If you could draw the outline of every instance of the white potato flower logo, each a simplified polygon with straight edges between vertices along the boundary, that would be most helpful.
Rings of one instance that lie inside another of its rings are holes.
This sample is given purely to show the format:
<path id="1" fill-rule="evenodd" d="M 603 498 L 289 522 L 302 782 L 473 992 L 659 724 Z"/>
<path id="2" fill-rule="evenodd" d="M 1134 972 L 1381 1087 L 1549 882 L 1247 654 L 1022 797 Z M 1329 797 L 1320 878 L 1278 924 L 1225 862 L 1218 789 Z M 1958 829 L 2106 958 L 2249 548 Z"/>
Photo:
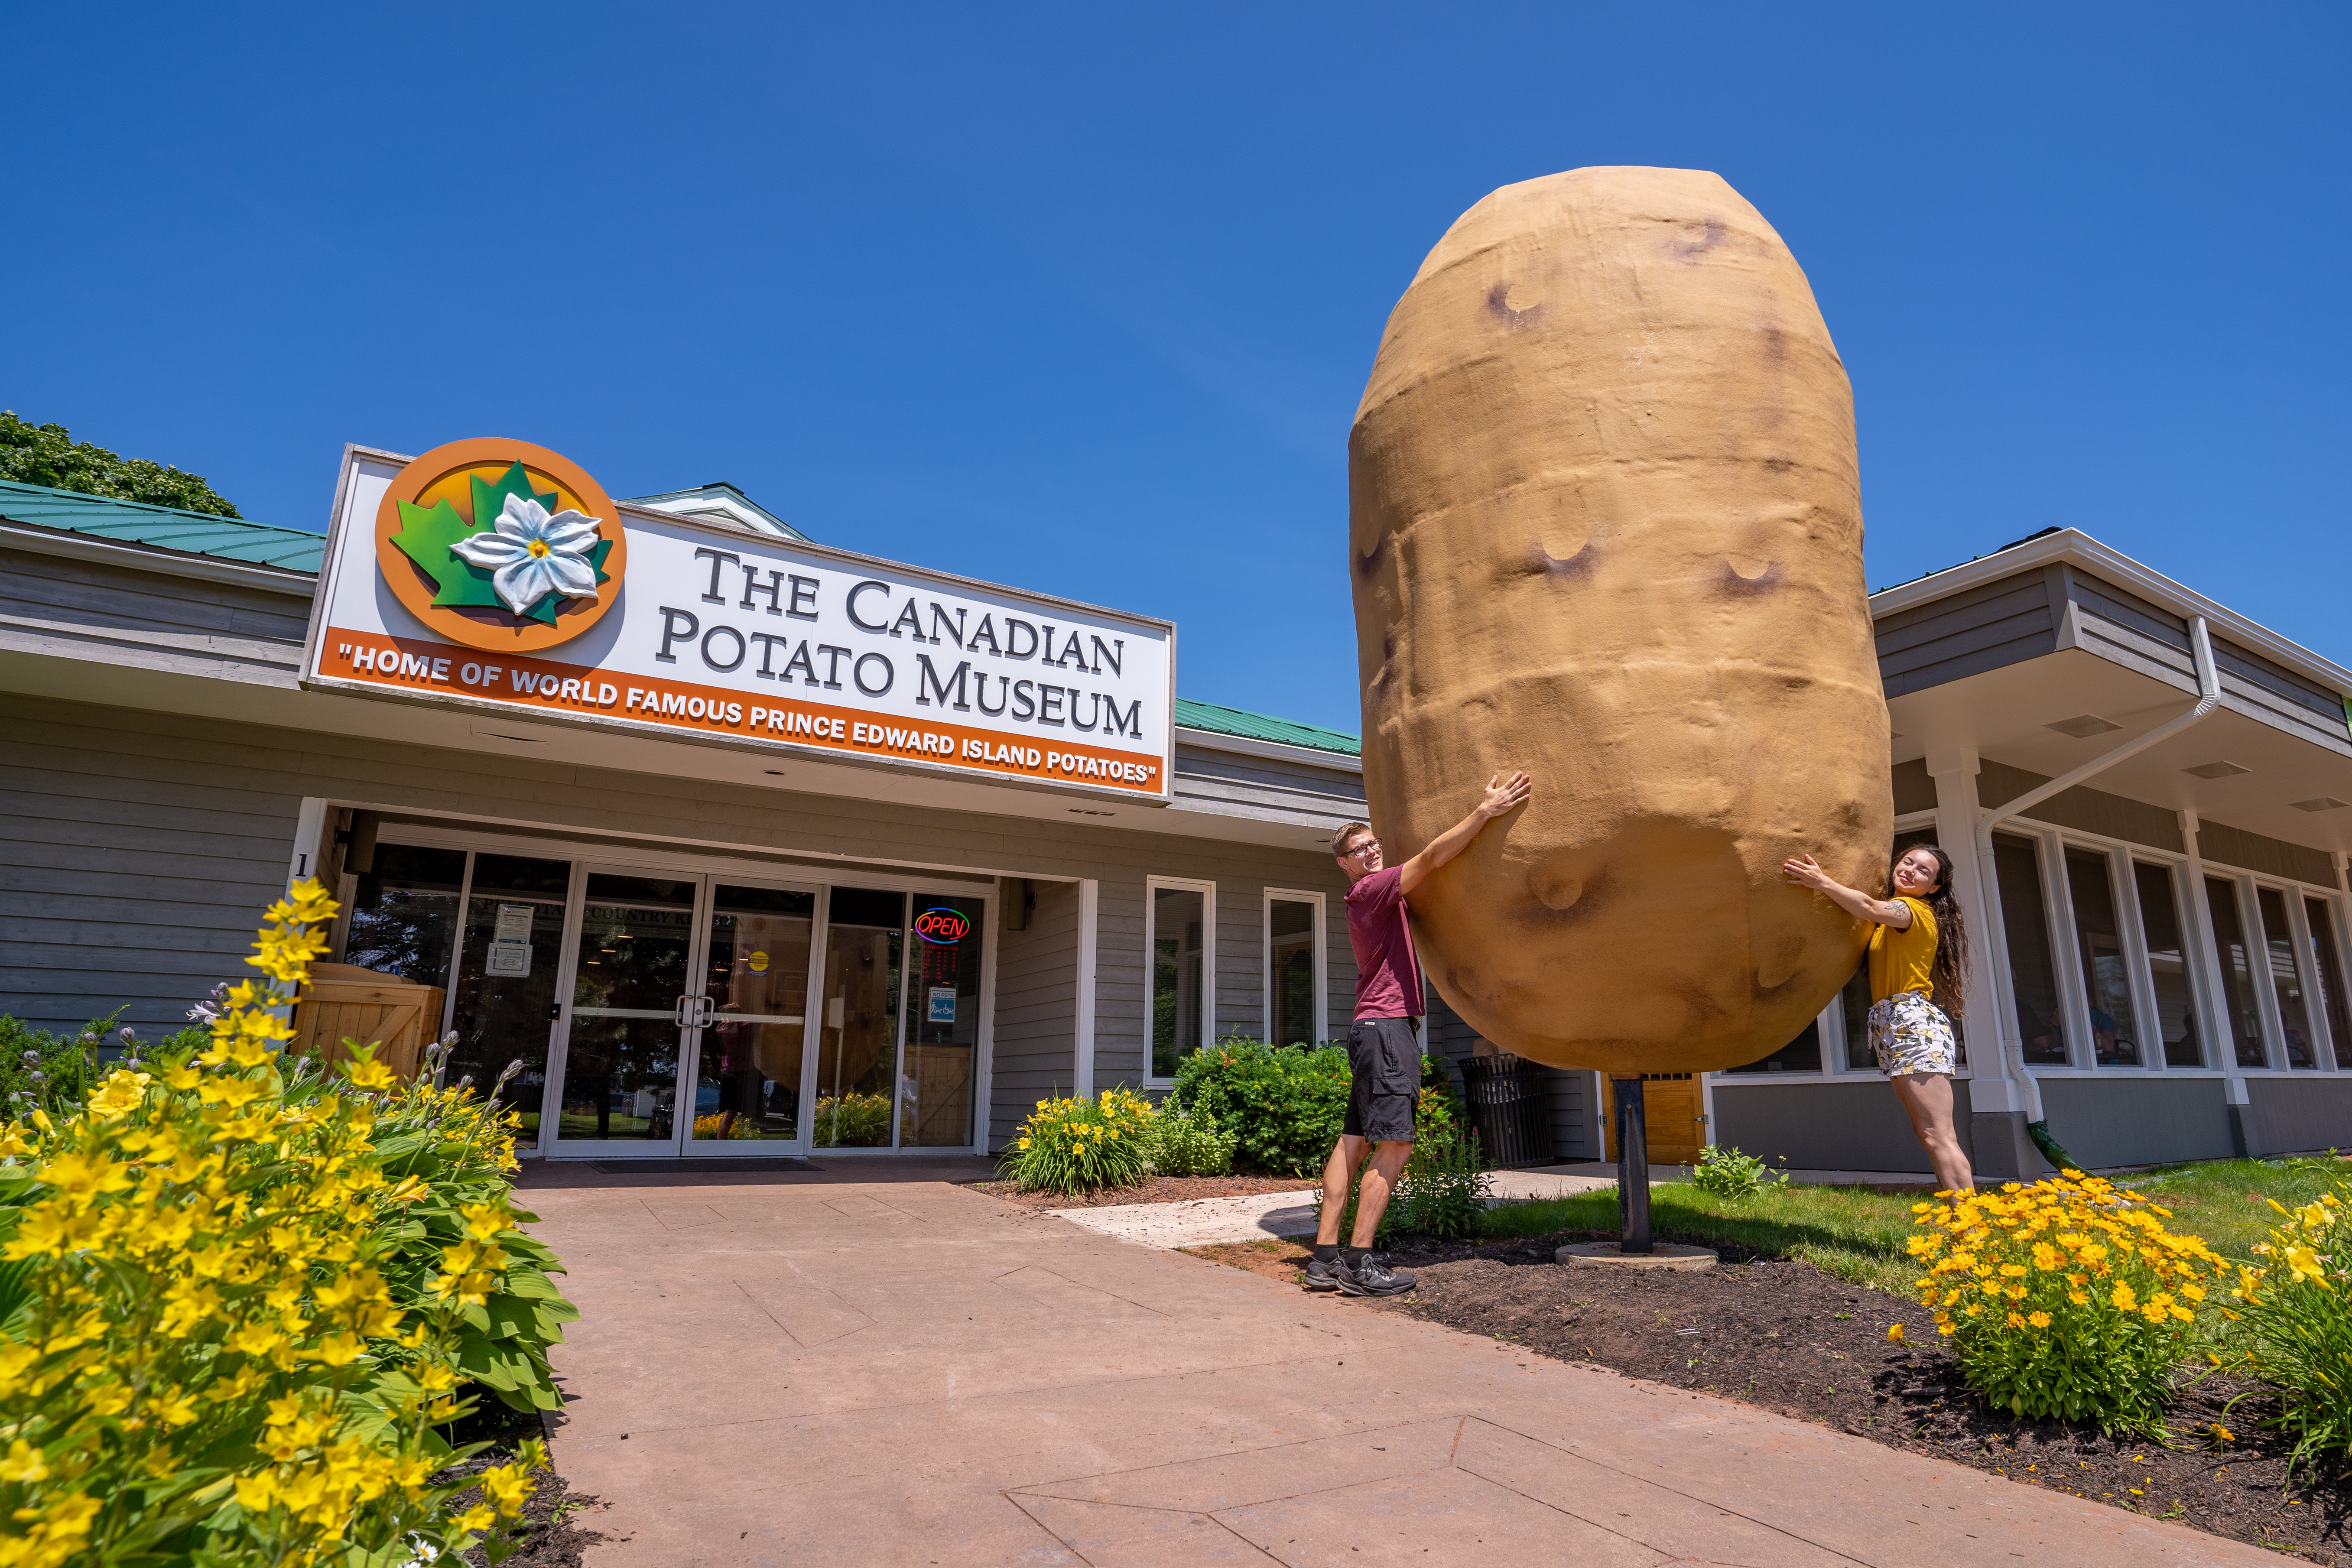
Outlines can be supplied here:
<path id="1" fill-rule="evenodd" d="M 551 515 L 541 502 L 529 497 L 509 494 L 493 529 L 483 531 L 448 546 L 451 553 L 478 567 L 491 571 L 494 591 L 509 610 L 520 616 L 550 591 L 570 598 L 596 599 L 596 571 L 587 555 L 596 545 L 599 520 L 571 510 Z"/>

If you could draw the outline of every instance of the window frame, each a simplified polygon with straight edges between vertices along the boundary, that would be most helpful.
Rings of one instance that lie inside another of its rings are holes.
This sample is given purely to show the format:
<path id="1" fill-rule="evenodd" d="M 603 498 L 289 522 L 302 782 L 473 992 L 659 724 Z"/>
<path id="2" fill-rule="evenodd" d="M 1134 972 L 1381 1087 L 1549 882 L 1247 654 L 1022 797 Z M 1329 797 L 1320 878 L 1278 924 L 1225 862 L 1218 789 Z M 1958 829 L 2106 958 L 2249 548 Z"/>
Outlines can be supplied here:
<path id="1" fill-rule="evenodd" d="M 1275 1009 L 1275 967 L 1273 962 L 1272 907 L 1276 901 L 1310 904 L 1314 910 L 1310 934 L 1314 973 L 1313 985 L 1317 1037 L 1312 1045 L 1329 1043 L 1331 1018 L 1326 921 L 1326 895 L 1320 892 L 1266 886 L 1261 892 L 1261 940 L 1262 1026 L 1265 1038 L 1272 1044 Z"/>
<path id="2" fill-rule="evenodd" d="M 1148 875 L 1145 882 L 1142 956 L 1142 1044 L 1141 1085 L 1150 1089 L 1172 1089 L 1174 1077 L 1154 1075 L 1152 1025 L 1156 980 L 1157 892 L 1162 889 L 1199 892 L 1202 900 L 1201 1037 L 1190 1049 L 1206 1048 L 1215 1041 L 1216 1026 L 1216 882 L 1171 876 Z M 1177 1053 L 1179 1061 L 1188 1049 L 1180 1048 Z"/>

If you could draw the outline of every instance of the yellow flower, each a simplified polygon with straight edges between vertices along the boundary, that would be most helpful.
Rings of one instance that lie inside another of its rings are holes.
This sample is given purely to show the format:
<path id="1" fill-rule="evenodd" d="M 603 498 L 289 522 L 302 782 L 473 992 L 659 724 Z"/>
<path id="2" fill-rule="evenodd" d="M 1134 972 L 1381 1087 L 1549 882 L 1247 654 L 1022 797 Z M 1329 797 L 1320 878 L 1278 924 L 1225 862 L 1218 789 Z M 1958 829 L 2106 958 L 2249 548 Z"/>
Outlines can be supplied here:
<path id="1" fill-rule="evenodd" d="M 1905 1324 L 1896 1321 L 1887 1329 L 1886 1338 L 1889 1342 L 1900 1343 L 1905 1341 Z"/>
<path id="2" fill-rule="evenodd" d="M 50 1472 L 41 1452 L 21 1438 L 11 1439 L 6 1458 L 0 1460 L 0 1482 L 36 1483 L 48 1479 Z"/>
<path id="3" fill-rule="evenodd" d="M 2079 1289 L 2069 1290 L 2068 1298 L 2071 1302 L 2076 1305 L 2087 1305 L 2090 1299 L 2086 1292 Z"/>
<path id="4" fill-rule="evenodd" d="M 2114 1306 L 2120 1310 L 2128 1311 L 2137 1310 L 2138 1305 L 2136 1294 L 2127 1283 L 2117 1282 L 2112 1289 L 2110 1299 Z"/>
<path id="5" fill-rule="evenodd" d="M 2027 1321 L 2034 1328 L 2048 1328 L 2053 1321 L 2050 1315 L 2045 1311 L 2038 1310 L 2027 1314 Z"/>

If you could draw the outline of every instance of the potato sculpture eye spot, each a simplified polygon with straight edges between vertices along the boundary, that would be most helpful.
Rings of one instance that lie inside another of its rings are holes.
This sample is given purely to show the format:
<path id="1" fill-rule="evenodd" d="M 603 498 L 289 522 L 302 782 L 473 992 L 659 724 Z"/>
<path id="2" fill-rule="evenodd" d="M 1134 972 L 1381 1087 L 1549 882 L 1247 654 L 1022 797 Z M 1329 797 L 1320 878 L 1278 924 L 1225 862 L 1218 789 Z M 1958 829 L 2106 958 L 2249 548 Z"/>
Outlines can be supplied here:
<path id="1" fill-rule="evenodd" d="M 1602 167 L 1558 174 L 1496 190 L 1463 216 L 1430 254 L 1390 319 L 1350 435 L 1350 530 L 1369 816 L 1396 865 L 1459 820 L 1494 772 L 1526 768 L 1536 794 L 1414 889 L 1410 904 L 1423 964 L 1447 1003 L 1486 1039 L 1545 1063 L 1622 1073 L 1714 1071 L 1758 1060 L 1792 1041 L 1853 973 L 1868 932 L 1826 900 L 1781 881 L 1780 862 L 1808 851 L 1838 880 L 1883 895 L 1893 818 L 1886 711 L 1867 606 L 1851 385 L 1802 272 L 1769 225 L 1717 174 L 1691 171 Z"/>

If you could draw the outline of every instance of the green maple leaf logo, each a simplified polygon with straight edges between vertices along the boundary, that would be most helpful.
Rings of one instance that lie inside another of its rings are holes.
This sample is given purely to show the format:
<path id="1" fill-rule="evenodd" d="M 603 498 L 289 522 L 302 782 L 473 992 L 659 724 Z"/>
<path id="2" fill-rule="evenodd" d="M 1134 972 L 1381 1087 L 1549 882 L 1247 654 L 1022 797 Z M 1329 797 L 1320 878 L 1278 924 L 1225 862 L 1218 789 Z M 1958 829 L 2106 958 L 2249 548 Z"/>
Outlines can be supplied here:
<path id="1" fill-rule="evenodd" d="M 556 494 L 534 492 L 522 465 L 518 461 L 492 485 L 477 476 L 470 476 L 472 522 L 468 522 L 446 498 L 428 508 L 404 501 L 398 503 L 403 527 L 391 540 L 436 586 L 435 606 L 482 607 L 508 614 L 493 588 L 493 573 L 457 557 L 450 547 L 475 534 L 493 528 L 509 495 L 534 500 L 551 512 L 560 509 Z M 551 591 L 528 608 L 523 618 L 552 626 L 563 597 Z M 611 579 L 601 569 L 614 542 L 602 538 L 587 555 L 600 585 Z"/>

